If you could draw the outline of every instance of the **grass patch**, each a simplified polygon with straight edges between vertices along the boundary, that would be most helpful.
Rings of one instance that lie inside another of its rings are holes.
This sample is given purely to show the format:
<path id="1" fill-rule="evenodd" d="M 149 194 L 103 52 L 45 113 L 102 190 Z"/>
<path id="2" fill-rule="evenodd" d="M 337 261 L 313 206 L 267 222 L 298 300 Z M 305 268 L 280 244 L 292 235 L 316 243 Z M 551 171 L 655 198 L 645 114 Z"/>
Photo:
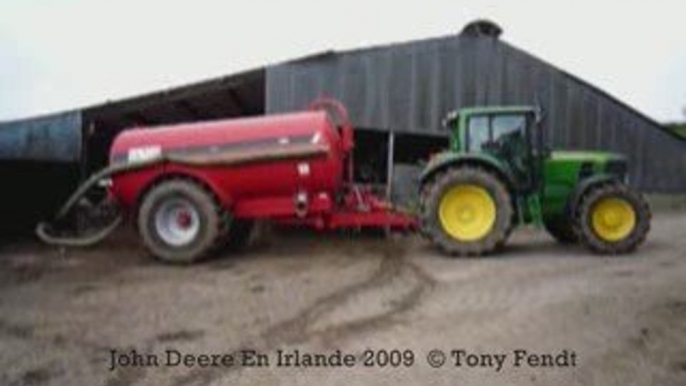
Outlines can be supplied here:
<path id="1" fill-rule="evenodd" d="M 686 139 L 686 123 L 681 123 L 683 124 L 673 124 L 667 125 L 667 128 L 683 138 Z"/>

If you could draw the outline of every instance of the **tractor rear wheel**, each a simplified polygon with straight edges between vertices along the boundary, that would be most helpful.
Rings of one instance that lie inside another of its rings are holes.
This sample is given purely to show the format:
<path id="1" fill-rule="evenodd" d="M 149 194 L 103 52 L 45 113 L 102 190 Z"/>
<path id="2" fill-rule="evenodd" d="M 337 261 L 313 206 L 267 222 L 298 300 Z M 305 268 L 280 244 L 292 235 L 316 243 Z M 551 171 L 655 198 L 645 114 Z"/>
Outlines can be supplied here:
<path id="1" fill-rule="evenodd" d="M 225 212 L 218 204 L 211 193 L 198 184 L 188 180 L 176 179 L 162 182 L 151 189 L 144 197 L 138 213 L 138 227 L 143 243 L 154 256 L 165 262 L 177 264 L 189 264 L 197 261 L 207 256 L 214 248 L 221 237 L 225 236 L 227 228 L 224 220 L 227 216 Z"/>
<path id="2" fill-rule="evenodd" d="M 510 194 L 498 177 L 481 168 L 466 166 L 451 169 L 432 180 L 431 185 L 426 187 L 426 193 L 422 207 L 422 229 L 434 243 L 447 253 L 454 256 L 481 255 L 488 253 L 503 245 L 511 232 L 513 221 L 513 206 Z"/>
<path id="3" fill-rule="evenodd" d="M 618 183 L 603 185 L 588 192 L 581 200 L 577 214 L 577 232 L 582 241 L 591 249 L 596 252 L 606 254 L 621 254 L 628 253 L 636 249 L 645 239 L 650 229 L 651 212 L 649 206 L 642 196 L 625 185 Z"/>

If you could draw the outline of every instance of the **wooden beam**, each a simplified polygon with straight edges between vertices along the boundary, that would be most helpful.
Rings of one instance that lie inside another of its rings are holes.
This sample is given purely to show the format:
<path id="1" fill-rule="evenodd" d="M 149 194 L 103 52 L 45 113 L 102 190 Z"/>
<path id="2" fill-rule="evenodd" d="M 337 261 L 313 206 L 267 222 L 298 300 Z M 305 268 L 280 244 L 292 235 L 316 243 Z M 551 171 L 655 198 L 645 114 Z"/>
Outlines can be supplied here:
<path id="1" fill-rule="evenodd" d="M 387 165 L 387 176 L 386 197 L 388 201 L 391 201 L 393 192 L 394 163 L 395 156 L 395 134 L 392 129 L 388 132 Z"/>

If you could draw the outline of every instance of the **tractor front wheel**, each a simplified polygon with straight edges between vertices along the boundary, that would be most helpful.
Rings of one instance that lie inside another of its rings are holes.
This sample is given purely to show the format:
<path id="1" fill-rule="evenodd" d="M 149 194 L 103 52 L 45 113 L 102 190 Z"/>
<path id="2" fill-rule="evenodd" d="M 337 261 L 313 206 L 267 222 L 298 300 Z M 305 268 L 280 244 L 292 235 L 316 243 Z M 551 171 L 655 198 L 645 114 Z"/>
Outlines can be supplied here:
<path id="1" fill-rule="evenodd" d="M 215 201 L 213 195 L 198 184 L 188 180 L 176 179 L 162 182 L 151 189 L 144 197 L 138 213 L 138 229 L 143 242 L 149 251 L 156 257 L 165 262 L 177 264 L 189 264 L 195 262 L 208 255 L 218 243 L 219 239 L 226 233 L 227 227 L 223 220 L 226 216 L 223 210 Z"/>
<path id="2" fill-rule="evenodd" d="M 628 253 L 636 249 L 645 239 L 650 229 L 651 212 L 647 203 L 640 194 L 622 184 L 616 183 L 601 186 L 590 191 L 581 200 L 577 214 L 577 233 L 584 244 L 596 252 L 604 254 L 621 254 Z"/>
<path id="3" fill-rule="evenodd" d="M 460 256 L 469 255 L 482 255 L 490 252 L 504 244 L 512 229 L 513 205 L 509 192 L 498 177 L 481 168 L 465 166 L 451 169 L 435 178 L 429 185 L 423 198 L 421 223 L 425 234 L 437 245 L 448 254 Z"/>

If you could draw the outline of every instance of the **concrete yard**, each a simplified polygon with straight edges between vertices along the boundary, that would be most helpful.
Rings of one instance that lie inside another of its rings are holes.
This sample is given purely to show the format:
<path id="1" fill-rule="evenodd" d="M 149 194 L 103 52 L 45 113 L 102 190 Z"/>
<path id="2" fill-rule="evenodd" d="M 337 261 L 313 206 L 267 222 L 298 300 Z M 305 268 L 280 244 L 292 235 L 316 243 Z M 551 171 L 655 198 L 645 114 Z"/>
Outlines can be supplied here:
<path id="1" fill-rule="evenodd" d="M 60 250 L 29 241 L 6 243 L 0 247 L 0 385 L 235 385 L 239 384 L 466 385 L 686 385 L 686 213 L 656 214 L 647 243 L 635 255 L 611 258 L 595 256 L 580 247 L 559 246 L 544 233 L 528 229 L 517 231 L 503 254 L 482 258 L 452 259 L 444 257 L 416 236 L 385 238 L 368 236 L 293 234 L 269 235 L 248 251 L 188 267 L 167 266 L 150 259 L 130 231 L 124 231 L 98 247 L 85 250 Z M 267 355 L 268 365 L 165 366 L 166 350 L 192 354 L 222 354 L 244 359 L 248 352 Z M 276 367 L 277 350 L 297 350 L 302 354 L 351 354 L 356 362 L 352 367 Z M 397 367 L 365 367 L 363 363 L 366 350 L 400 350 L 404 361 Z M 111 350 L 130 354 L 132 350 L 161 360 L 111 370 Z M 514 349 L 566 359 L 555 366 L 533 366 L 539 356 L 515 366 Z M 441 349 L 447 360 L 439 369 L 428 365 L 427 354 L 433 349 Z M 505 355 L 502 368 L 490 367 L 496 355 Z M 477 355 L 456 363 L 457 350 Z M 570 364 L 570 353 L 575 353 L 574 366 Z"/>

